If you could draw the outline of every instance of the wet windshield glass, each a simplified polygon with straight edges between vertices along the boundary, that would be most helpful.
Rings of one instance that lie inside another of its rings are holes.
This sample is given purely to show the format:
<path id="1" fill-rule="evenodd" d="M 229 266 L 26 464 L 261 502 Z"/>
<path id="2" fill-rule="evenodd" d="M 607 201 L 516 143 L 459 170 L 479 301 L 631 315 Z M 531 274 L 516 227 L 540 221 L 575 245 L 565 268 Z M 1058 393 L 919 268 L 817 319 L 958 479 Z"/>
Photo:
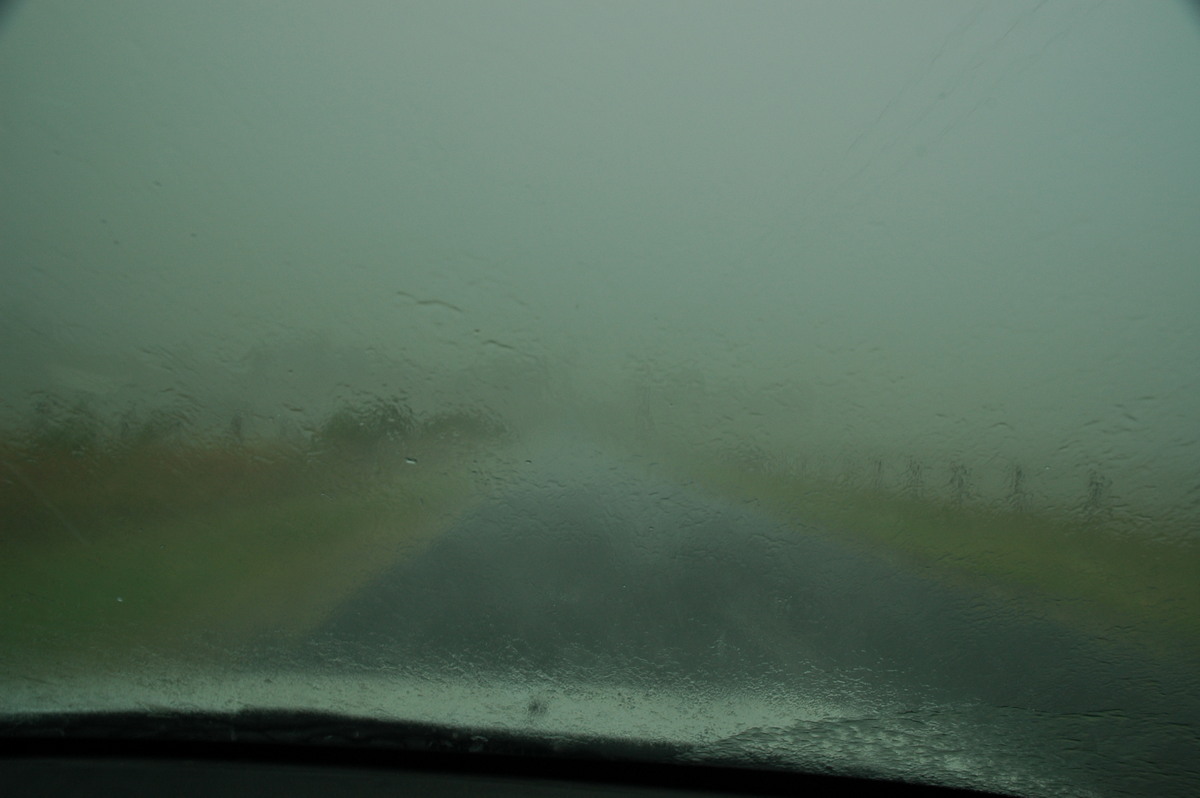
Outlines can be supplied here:
<path id="1" fill-rule="evenodd" d="M 1032 796 L 1199 794 L 1200 525 L 1197 464 L 1200 261 L 1200 15 L 1186 3 L 1026 2 L 211 2 L 75 1 L 9 5 L 0 23 L 0 706 L 6 711 L 309 709 L 482 730 L 669 742 L 675 758 L 971 786 Z"/>

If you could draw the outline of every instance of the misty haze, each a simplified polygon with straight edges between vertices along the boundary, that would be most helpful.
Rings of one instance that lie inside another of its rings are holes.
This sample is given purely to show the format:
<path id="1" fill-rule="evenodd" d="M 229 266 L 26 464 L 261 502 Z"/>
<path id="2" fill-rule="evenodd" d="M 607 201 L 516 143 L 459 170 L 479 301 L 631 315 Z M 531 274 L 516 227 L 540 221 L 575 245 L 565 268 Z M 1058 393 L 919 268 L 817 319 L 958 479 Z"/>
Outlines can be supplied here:
<path id="1" fill-rule="evenodd" d="M 480 372 L 536 368 L 556 387 L 538 393 L 559 414 L 586 414 L 602 402 L 620 419 L 644 413 L 689 444 L 719 450 L 749 443 L 781 456 L 883 459 L 889 472 L 915 456 L 935 470 L 961 460 L 995 493 L 1014 463 L 1023 465 L 1032 489 L 1069 503 L 1099 468 L 1134 513 L 1195 511 L 1195 454 L 1200 224 L 1195 28 L 1183 3 L 1156 11 L 1083 2 L 966 7 L 956 2 L 903 4 L 624 4 L 495 3 L 370 5 L 352 14 L 327 5 L 231 4 L 184 9 L 133 2 L 63 9 L 32 3 L 9 14 L 2 58 L 5 398 L 9 411 L 23 411 L 33 390 L 94 397 L 96 403 L 155 402 L 164 389 L 203 412 L 235 403 L 261 416 L 319 416 L 341 389 L 401 392 L 422 409 L 458 400 L 519 413 L 523 398 Z"/>
<path id="2" fill-rule="evenodd" d="M 1171 721 L 1139 738 L 1151 767 L 1187 769 L 1167 725 L 1195 743 L 1200 706 L 1151 689 L 1074 687 L 1173 680 L 1200 652 L 1200 146 L 1200 16 L 1185 2 L 553 2 L 549 0 L 389 2 L 14 2 L 0 16 L 0 538 L 7 592 L 0 675 L 76 665 L 83 649 L 117 673 L 146 650 L 222 664 L 229 650 L 262 650 L 310 668 L 338 660 L 441 663 L 505 648 L 512 672 L 581 677 L 815 679 L 888 668 L 901 694 L 1064 715 L 1107 703 Z M 1020 722 L 1018 738 L 1059 740 L 1061 728 Z"/>

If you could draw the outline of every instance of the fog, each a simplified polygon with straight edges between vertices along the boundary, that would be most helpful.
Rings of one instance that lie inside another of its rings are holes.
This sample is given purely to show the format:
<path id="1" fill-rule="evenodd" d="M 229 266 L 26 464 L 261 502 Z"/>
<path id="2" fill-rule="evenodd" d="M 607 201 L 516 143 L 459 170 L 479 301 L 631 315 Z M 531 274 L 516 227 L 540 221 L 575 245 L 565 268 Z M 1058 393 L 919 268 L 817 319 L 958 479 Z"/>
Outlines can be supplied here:
<path id="1" fill-rule="evenodd" d="M 747 445 L 773 456 L 969 462 L 981 474 L 1022 464 L 1048 494 L 1078 492 L 1098 467 L 1138 512 L 1196 512 L 1200 418 L 1200 147 L 1200 24 L 1188 4 L 1079 2 L 458 2 L 61 1 L 20 3 L 5 14 L 0 39 L 0 290 L 0 403 L 18 416 L 38 390 L 117 399 L 189 396 L 217 415 L 240 406 L 262 415 L 320 413 L 348 390 L 401 392 L 419 411 L 477 403 L 513 417 L 607 414 L 713 451 Z"/>

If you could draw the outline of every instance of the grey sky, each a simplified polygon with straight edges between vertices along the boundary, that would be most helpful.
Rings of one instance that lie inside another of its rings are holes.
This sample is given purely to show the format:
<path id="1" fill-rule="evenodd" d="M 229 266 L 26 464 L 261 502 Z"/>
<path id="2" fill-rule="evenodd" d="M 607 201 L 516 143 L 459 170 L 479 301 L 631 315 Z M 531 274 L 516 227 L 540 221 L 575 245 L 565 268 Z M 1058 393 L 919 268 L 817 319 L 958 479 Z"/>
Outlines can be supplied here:
<path id="1" fill-rule="evenodd" d="M 186 345 L 235 371 L 248 349 L 314 336 L 412 363 L 448 377 L 509 351 L 570 365 L 581 389 L 621 394 L 632 361 L 705 375 L 705 393 L 681 408 L 716 437 L 745 438 L 782 447 L 1043 462 L 1077 470 L 1099 461 L 1177 502 L 1194 494 L 1200 407 L 1200 152 L 1200 24 L 1185 3 L 1103 2 L 505 2 L 186 2 L 63 0 L 25 3 L 6 19 L 0 46 L 0 218 L 6 347 L 24 369 L 55 356 L 76 382 L 121 380 L 118 352 Z M 113 363 L 71 361 L 71 344 L 113 351 Z M 41 330 L 53 333 L 54 355 L 36 349 Z"/>

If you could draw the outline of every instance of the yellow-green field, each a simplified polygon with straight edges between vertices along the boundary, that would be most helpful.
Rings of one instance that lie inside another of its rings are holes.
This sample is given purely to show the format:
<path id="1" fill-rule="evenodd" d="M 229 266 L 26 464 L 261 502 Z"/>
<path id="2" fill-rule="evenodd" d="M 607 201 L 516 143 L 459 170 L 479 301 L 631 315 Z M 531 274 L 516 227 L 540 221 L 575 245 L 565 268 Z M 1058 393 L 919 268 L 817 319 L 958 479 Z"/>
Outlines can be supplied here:
<path id="1" fill-rule="evenodd" d="M 244 640 L 292 636 L 318 623 L 346 592 L 367 581 L 439 529 L 469 502 L 473 490 L 459 450 L 430 441 L 414 444 L 424 454 L 416 464 L 368 452 L 311 453 L 278 446 L 147 446 L 129 452 L 31 457 L 13 446 L 0 450 L 4 471 L 0 478 L 0 663 L 121 661 L 148 651 L 203 656 Z"/>

